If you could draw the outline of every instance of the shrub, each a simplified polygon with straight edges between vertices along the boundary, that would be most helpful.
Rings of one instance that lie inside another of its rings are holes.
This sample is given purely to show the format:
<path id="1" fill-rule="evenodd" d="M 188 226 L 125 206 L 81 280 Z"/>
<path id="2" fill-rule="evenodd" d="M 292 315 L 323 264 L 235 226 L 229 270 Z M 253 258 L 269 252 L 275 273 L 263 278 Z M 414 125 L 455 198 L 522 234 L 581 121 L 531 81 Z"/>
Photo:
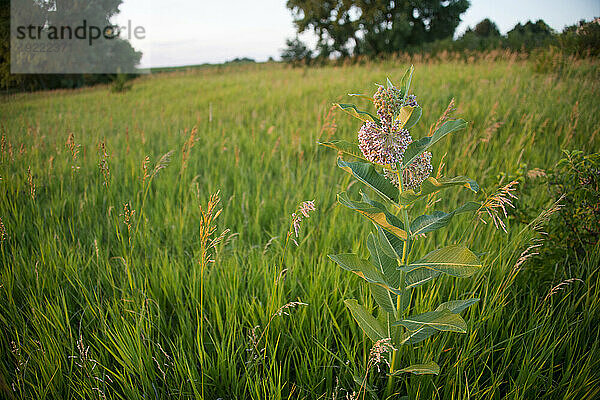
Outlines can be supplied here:
<path id="1" fill-rule="evenodd" d="M 581 151 L 564 151 L 564 156 L 548 174 L 544 182 L 549 192 L 555 201 L 561 200 L 562 208 L 553 216 L 548 226 L 548 236 L 541 255 L 545 261 L 554 263 L 574 257 L 580 259 L 597 248 L 600 236 L 600 152 L 586 155 Z"/>

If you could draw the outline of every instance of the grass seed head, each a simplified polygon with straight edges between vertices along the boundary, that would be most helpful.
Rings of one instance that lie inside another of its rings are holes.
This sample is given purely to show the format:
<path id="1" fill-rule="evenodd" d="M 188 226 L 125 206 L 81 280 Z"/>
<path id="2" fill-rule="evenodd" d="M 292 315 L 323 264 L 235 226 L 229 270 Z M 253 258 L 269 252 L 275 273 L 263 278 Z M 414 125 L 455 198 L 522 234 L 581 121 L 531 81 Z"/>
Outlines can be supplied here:
<path id="1" fill-rule="evenodd" d="M 507 232 L 505 223 L 502 219 L 507 217 L 506 207 L 516 208 L 512 203 L 512 199 L 517 199 L 517 196 L 513 194 L 519 182 L 517 181 L 513 181 L 508 184 L 501 187 L 494 193 L 486 198 L 480 207 L 477 212 L 477 216 L 483 223 L 487 223 L 484 216 L 488 216 L 493 222 L 496 228 L 497 229 L 501 229 L 505 232 Z"/>

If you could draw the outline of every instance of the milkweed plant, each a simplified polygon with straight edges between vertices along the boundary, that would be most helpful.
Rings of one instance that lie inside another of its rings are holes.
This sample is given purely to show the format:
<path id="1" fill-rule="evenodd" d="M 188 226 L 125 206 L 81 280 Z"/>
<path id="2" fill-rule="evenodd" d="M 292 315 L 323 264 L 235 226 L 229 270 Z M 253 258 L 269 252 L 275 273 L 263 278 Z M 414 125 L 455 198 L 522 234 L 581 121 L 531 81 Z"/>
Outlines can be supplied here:
<path id="1" fill-rule="evenodd" d="M 479 190 L 478 183 L 466 177 L 432 178 L 432 155 L 428 150 L 448 134 L 465 128 L 467 124 L 463 119 L 448 119 L 436 125 L 427 136 L 414 140 L 409 131 L 417 124 L 423 112 L 415 95 L 408 93 L 414 69 L 411 65 L 404 75 L 398 88 L 388 80 L 386 86 L 380 86 L 372 97 L 359 94 L 350 94 L 373 103 L 376 114 L 361 110 L 352 104 L 335 104 L 341 109 L 364 122 L 358 132 L 358 144 L 335 139 L 321 144 L 338 150 L 337 165 L 378 195 L 376 201 L 363 192 L 360 199 L 352 199 L 348 192 L 339 193 L 336 198 L 340 204 L 363 215 L 374 224 L 375 230 L 367 235 L 366 244 L 371 258 L 367 260 L 350 253 L 329 255 L 330 259 L 346 270 L 355 273 L 367 282 L 378 309 L 376 317 L 356 300 L 350 299 L 344 302 L 359 326 L 375 344 L 385 343 L 389 352 L 390 376 L 404 373 L 423 374 L 439 374 L 440 368 L 434 361 L 424 360 L 419 364 L 401 365 L 396 356 L 401 346 L 414 345 L 440 332 L 466 333 L 467 325 L 460 313 L 477 302 L 477 298 L 448 301 L 425 313 L 414 314 L 415 305 L 411 305 L 411 293 L 417 288 L 443 275 L 461 278 L 470 277 L 481 269 L 481 263 L 473 252 L 463 245 L 442 246 L 426 254 L 414 254 L 413 245 L 416 237 L 422 237 L 449 224 L 455 215 L 479 210 L 480 204 L 471 201 L 450 212 L 434 211 L 429 214 L 411 215 L 415 203 L 427 199 L 445 189 L 465 187 L 474 192 Z"/>

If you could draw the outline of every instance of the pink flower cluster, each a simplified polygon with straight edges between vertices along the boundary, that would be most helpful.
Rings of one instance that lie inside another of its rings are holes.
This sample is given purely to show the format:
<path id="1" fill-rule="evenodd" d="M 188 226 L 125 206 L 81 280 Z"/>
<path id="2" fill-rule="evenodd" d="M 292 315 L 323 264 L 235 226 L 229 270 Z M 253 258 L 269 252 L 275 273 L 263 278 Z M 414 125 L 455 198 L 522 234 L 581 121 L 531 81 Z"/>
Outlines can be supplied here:
<path id="1" fill-rule="evenodd" d="M 385 166 L 384 174 L 394 185 L 399 186 L 398 179 L 395 171 L 396 163 L 401 162 L 404 152 L 413 139 L 408 130 L 400 128 L 400 123 L 396 118 L 402 107 L 407 106 L 417 107 L 416 96 L 410 94 L 403 103 L 400 89 L 393 87 L 385 88 L 381 85 L 373 97 L 373 102 L 376 108 L 377 115 L 380 120 L 380 125 L 369 120 L 363 124 L 358 133 L 359 147 L 367 160 Z M 403 190 L 418 188 L 421 184 L 432 173 L 431 152 L 424 152 L 408 166 L 403 171 Z"/>

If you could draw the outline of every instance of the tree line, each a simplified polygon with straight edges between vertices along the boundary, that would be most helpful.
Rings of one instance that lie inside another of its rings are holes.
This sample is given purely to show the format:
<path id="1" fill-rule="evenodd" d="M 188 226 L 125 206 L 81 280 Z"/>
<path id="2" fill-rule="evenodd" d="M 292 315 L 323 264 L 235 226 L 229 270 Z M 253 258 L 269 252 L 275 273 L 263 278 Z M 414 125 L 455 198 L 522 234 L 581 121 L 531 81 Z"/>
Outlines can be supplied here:
<path id="1" fill-rule="evenodd" d="M 454 35 L 463 14 L 470 5 L 468 0 L 330 0 L 326 1 L 308 0 L 288 0 L 287 5 L 293 16 L 298 36 L 288 40 L 281 56 L 284 61 L 309 63 L 313 61 L 356 56 L 374 57 L 401 52 L 408 53 L 450 51 L 482 51 L 501 48 L 519 51 L 526 51 L 551 46 L 557 46 L 572 54 L 582 55 L 587 54 L 598 55 L 600 47 L 600 19 L 589 22 L 582 21 L 557 33 L 541 19 L 534 22 L 518 23 L 505 35 L 501 34 L 496 24 L 487 17 L 455 40 Z M 300 40 L 298 34 L 311 31 L 318 39 L 313 49 Z"/>

